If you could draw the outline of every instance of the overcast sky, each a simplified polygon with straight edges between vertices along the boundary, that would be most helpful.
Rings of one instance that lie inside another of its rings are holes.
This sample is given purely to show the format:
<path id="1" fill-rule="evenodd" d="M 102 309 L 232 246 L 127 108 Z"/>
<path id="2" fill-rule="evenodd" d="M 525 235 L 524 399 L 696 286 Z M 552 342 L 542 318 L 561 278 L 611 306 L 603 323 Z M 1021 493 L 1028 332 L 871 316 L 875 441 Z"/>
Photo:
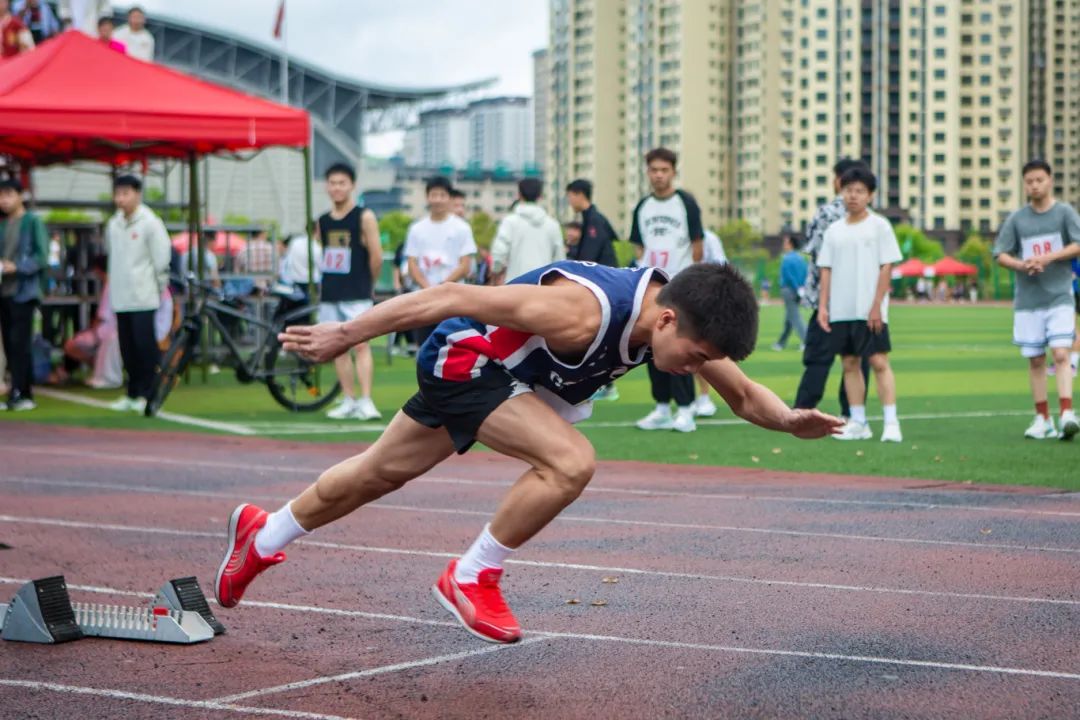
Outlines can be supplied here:
<path id="1" fill-rule="evenodd" d="M 492 93 L 532 95 L 532 51 L 547 45 L 548 0 L 457 0 L 437 3 L 430 0 L 287 0 L 287 37 L 289 54 L 349 77 L 380 84 L 420 87 L 468 82 L 498 75 L 501 80 Z M 152 21 L 155 12 L 225 30 L 268 44 L 274 42 L 272 33 L 279 0 L 138 0 Z M 380 153 L 393 148 L 400 137 L 377 138 L 367 150 Z M 113 6 L 123 8 L 132 3 L 118 2 Z"/>

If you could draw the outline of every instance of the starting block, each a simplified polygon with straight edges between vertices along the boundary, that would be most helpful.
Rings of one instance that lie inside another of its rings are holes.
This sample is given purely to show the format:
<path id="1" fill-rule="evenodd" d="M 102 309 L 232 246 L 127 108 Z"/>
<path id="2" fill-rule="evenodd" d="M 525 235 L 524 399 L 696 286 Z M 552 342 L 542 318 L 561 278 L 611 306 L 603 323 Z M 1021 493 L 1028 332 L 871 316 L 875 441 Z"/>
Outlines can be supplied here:
<path id="1" fill-rule="evenodd" d="M 9 604 L 0 604 L 0 638 L 14 641 L 55 644 L 92 637 L 141 640 L 155 642 L 190 644 L 209 640 L 226 630 L 212 613 L 195 577 L 178 578 L 168 581 L 159 591 L 150 605 L 141 607 L 71 602 L 64 576 L 54 576 L 29 582 L 20 589 Z"/>

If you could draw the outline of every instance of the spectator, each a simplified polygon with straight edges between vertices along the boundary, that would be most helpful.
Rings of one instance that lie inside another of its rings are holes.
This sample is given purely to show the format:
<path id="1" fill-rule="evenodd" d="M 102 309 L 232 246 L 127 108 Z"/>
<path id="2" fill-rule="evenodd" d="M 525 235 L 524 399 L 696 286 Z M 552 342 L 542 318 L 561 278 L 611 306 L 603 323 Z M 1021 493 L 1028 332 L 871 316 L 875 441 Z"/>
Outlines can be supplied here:
<path id="1" fill-rule="evenodd" d="M 127 23 L 116 30 L 114 34 L 115 39 L 126 47 L 128 55 L 147 62 L 153 62 L 155 50 L 155 38 L 146 28 L 146 19 L 144 11 L 139 6 L 133 6 L 127 12 Z"/>
<path id="2" fill-rule="evenodd" d="M 109 0 L 59 0 L 59 7 L 60 18 L 65 29 L 70 27 L 80 31 L 91 37 L 98 37 L 98 18 L 111 15 L 111 8 Z"/>
<path id="3" fill-rule="evenodd" d="M 243 252 L 237 256 L 237 272 L 251 274 L 272 274 L 274 270 L 274 245 L 267 240 L 267 231 L 259 231 L 249 239 Z"/>
<path id="4" fill-rule="evenodd" d="M 0 222 L 0 328 L 4 350 L 11 373 L 11 384 L 7 402 L 2 408 L 18 411 L 35 409 L 32 392 L 32 341 L 34 312 L 40 301 L 44 282 L 44 270 L 47 265 L 48 239 L 44 224 L 37 215 L 25 209 L 22 196 L 23 188 L 16 179 L 0 180 L 0 213 L 4 214 Z"/>
<path id="5" fill-rule="evenodd" d="M 577 252 L 577 247 L 582 239 L 582 226 L 580 222 L 575 221 L 571 221 L 563 224 L 564 234 L 564 246 L 568 259 L 574 259 L 573 254 Z"/>
<path id="6" fill-rule="evenodd" d="M 123 369 L 117 332 L 117 318 L 111 307 L 105 270 L 107 261 L 103 256 L 94 260 L 92 268 L 102 288 L 96 315 L 90 328 L 80 331 L 64 343 L 64 363 L 55 373 L 56 382 L 65 382 L 81 363 L 92 366 L 92 374 L 85 384 L 96 389 L 113 389 L 123 386 Z"/>
<path id="7" fill-rule="evenodd" d="M 575 212 L 581 214 L 580 241 L 575 244 L 573 252 L 567 252 L 567 259 L 591 262 L 603 265 L 614 267 L 618 264 L 613 244 L 617 237 L 614 230 L 606 218 L 592 202 L 593 185 L 590 181 L 583 179 L 575 179 L 566 188 L 568 203 Z"/>
<path id="8" fill-rule="evenodd" d="M 309 241 L 307 235 L 299 234 L 282 241 L 283 247 L 280 262 L 279 277 L 282 283 L 290 286 L 303 296 L 296 298 L 306 303 L 310 303 L 309 286 L 320 284 L 322 276 L 321 269 L 323 260 L 322 247 L 317 241 L 311 244 L 311 257 L 309 261 Z"/>
<path id="9" fill-rule="evenodd" d="M 786 233 L 783 237 L 783 248 L 784 254 L 781 264 L 780 292 L 785 306 L 785 320 L 782 334 L 772 348 L 777 351 L 782 351 L 790 334 L 794 329 L 800 341 L 801 349 L 805 349 L 806 328 L 800 313 L 800 301 L 803 294 L 807 273 L 807 263 L 796 249 L 793 238 Z"/>
<path id="10" fill-rule="evenodd" d="M 13 9 L 15 14 L 30 31 L 34 44 L 37 45 L 58 34 L 61 30 L 61 25 L 49 4 L 40 0 L 20 0 L 14 4 Z"/>
<path id="11" fill-rule="evenodd" d="M 316 227 L 323 250 L 323 282 L 318 314 L 319 322 L 348 322 L 372 309 L 374 288 L 382 268 L 382 251 L 377 219 L 373 211 L 356 204 L 356 171 L 345 163 L 331 165 L 325 174 L 327 191 L 332 203 L 332 209 L 318 218 Z M 375 420 L 382 417 L 371 398 L 374 366 L 370 344 L 365 342 L 355 346 L 355 370 L 352 356 L 347 351 L 335 358 L 335 371 L 344 392 L 342 402 L 326 414 L 333 419 Z M 355 379 L 359 379 L 360 393 L 356 392 Z"/>
<path id="12" fill-rule="evenodd" d="M 491 249 L 492 269 L 501 282 L 518 277 L 527 272 L 565 258 L 565 250 L 559 224 L 537 204 L 542 194 L 542 182 L 535 178 L 524 178 L 518 184 L 518 202 L 513 211 L 501 221 Z"/>
<path id="13" fill-rule="evenodd" d="M 464 192 L 456 188 L 450 189 L 451 213 L 456 216 L 466 220 L 466 196 Z"/>
<path id="14" fill-rule="evenodd" d="M 711 399 L 710 390 L 711 386 L 701 374 L 695 374 L 697 393 L 693 406 L 694 417 L 713 417 L 719 409 Z M 703 236 L 703 254 L 702 263 L 727 264 L 727 259 L 722 242 L 717 234 L 708 229 L 704 229 Z"/>
<path id="15" fill-rule="evenodd" d="M 705 228 L 703 238 L 703 257 L 702 262 L 718 264 L 724 264 L 728 262 L 722 242 L 717 234 Z"/>
<path id="16" fill-rule="evenodd" d="M 190 272 L 217 288 L 221 288 L 220 271 L 218 263 L 218 258 L 211 249 L 214 239 L 213 233 L 204 233 L 203 238 L 202 260 L 203 266 L 200 270 L 197 258 L 193 261 L 192 255 L 186 251 L 180 255 L 180 265 L 184 277 Z M 198 254 L 193 257 L 198 258 Z"/>
<path id="17" fill-rule="evenodd" d="M 674 152 L 666 148 L 658 148 L 650 151 L 645 158 L 652 193 L 641 200 L 634 209 L 630 239 L 641 266 L 661 269 L 672 277 L 703 258 L 703 229 L 698 205 L 690 194 L 674 186 L 677 158 Z M 692 375 L 678 375 L 660 371 L 650 359 L 648 366 L 653 398 L 656 402 L 656 408 L 636 424 L 641 430 L 674 430 L 687 433 L 696 430 L 693 411 L 695 400 L 694 380 Z M 672 399 L 677 404 L 677 411 L 673 419 L 670 406 Z"/>
<path id="18" fill-rule="evenodd" d="M 1068 356 L 1076 337 L 1071 259 L 1080 255 L 1080 216 L 1071 205 L 1055 200 L 1051 166 L 1043 160 L 1031 160 L 1023 167 L 1022 174 L 1029 203 L 1009 216 L 1000 229 L 994 244 L 993 253 L 999 265 L 1015 272 L 1013 342 L 1028 361 L 1029 378 L 1036 414 L 1024 435 L 1031 439 L 1061 438 L 1070 441 L 1080 430 L 1080 426 L 1072 406 L 1073 379 Z M 1048 346 L 1058 369 L 1056 376 L 1060 413 L 1060 435 L 1049 413 L 1047 389 L 1046 352 Z"/>
<path id="19" fill-rule="evenodd" d="M 463 219 L 451 213 L 451 183 L 444 177 L 438 176 L 430 179 L 425 187 L 429 214 L 410 225 L 405 242 L 405 255 L 407 259 L 409 276 L 420 289 L 444 283 L 459 282 L 465 278 L 469 272 L 473 256 L 477 251 L 471 228 Z M 414 341 L 421 346 L 435 328 L 431 326 L 414 329 Z"/>
<path id="20" fill-rule="evenodd" d="M 845 219 L 832 224 L 825 233 L 818 260 L 821 269 L 820 298 L 817 321 L 832 342 L 834 352 L 842 356 L 845 383 L 850 401 L 850 420 L 835 438 L 839 440 L 866 440 L 873 436 L 865 415 L 866 382 L 861 369 L 861 361 L 865 356 L 874 370 L 877 390 L 884 412 L 883 442 L 902 442 L 902 435 L 897 415 L 895 379 L 887 357 L 891 347 L 888 322 L 888 301 L 892 265 L 903 259 L 891 225 L 885 218 L 869 211 L 869 204 L 876 189 L 876 179 L 866 166 L 856 166 L 845 172 L 840 181 L 847 212 Z"/>
<path id="21" fill-rule="evenodd" d="M 114 28 L 114 23 L 111 17 L 101 17 L 98 22 L 98 40 L 111 49 L 123 54 L 127 54 L 127 49 L 124 44 L 113 38 Z"/>
<path id="22" fill-rule="evenodd" d="M 108 221 L 105 232 L 105 247 L 108 254 L 108 273 L 110 284 L 110 299 L 117 316 L 117 327 L 123 364 L 128 377 L 126 394 L 110 405 L 112 410 L 143 412 L 160 355 L 155 328 L 155 315 L 167 290 L 171 243 L 163 222 L 155 213 L 142 203 L 142 181 L 132 175 L 123 175 L 114 180 L 114 200 L 118 210 Z"/>
<path id="23" fill-rule="evenodd" d="M 12 57 L 34 48 L 34 40 L 31 32 L 18 15 L 12 14 L 10 0 L 0 0 L 0 57 Z"/>
<path id="24" fill-rule="evenodd" d="M 835 196 L 832 201 L 820 207 L 807 227 L 805 250 L 810 260 L 804 298 L 812 311 L 807 328 L 803 358 L 804 371 L 798 388 L 794 407 L 801 409 L 816 408 L 822 399 L 830 371 L 836 355 L 830 338 L 822 329 L 816 318 L 819 301 L 820 268 L 817 261 L 826 230 L 837 221 L 846 217 L 846 208 L 840 186 L 840 179 L 846 171 L 856 166 L 868 167 L 862 161 L 844 158 L 838 161 L 833 169 L 834 173 L 833 185 Z M 845 384 L 841 381 L 839 393 L 840 414 L 845 418 L 851 416 Z M 864 361 L 862 367 L 863 377 L 868 378 L 870 369 L 868 362 Z"/>

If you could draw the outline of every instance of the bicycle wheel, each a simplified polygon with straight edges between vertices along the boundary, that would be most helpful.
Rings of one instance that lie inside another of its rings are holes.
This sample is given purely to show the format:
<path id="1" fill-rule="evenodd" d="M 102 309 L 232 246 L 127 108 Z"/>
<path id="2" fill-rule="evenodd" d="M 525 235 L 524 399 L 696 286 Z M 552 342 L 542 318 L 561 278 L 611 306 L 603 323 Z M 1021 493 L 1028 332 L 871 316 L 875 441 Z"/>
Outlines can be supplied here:
<path id="1" fill-rule="evenodd" d="M 337 396 L 341 389 L 332 365 L 319 365 L 313 364 L 294 353 L 285 351 L 280 343 L 275 342 L 266 356 L 267 386 L 274 399 L 283 407 L 294 412 L 316 411 L 331 403 Z"/>
<path id="2" fill-rule="evenodd" d="M 145 417 L 153 417 L 160 410 L 169 394 L 179 381 L 180 376 L 186 368 L 192 356 L 193 346 L 193 335 L 188 327 L 181 326 L 158 366 L 144 412 Z"/>

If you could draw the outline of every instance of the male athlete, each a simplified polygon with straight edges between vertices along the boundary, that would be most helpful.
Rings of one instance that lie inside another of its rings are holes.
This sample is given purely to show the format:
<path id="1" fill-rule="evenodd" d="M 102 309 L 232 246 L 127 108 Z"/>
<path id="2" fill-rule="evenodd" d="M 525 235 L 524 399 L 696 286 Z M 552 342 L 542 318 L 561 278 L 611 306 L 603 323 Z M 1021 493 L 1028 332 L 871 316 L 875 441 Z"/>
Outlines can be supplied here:
<path id="1" fill-rule="evenodd" d="M 563 260 L 528 273 L 503 286 L 486 287 L 448 283 L 391 299 L 349 322 L 290 328 L 280 336 L 286 348 L 319 363 L 331 360 L 357 344 L 396 330 L 439 324 L 417 355 L 418 390 L 369 449 L 325 471 L 307 490 L 273 514 L 246 503 L 235 509 L 228 526 L 228 547 L 214 586 L 222 607 L 237 606 L 248 584 L 265 569 L 283 561 L 285 545 L 395 490 L 477 441 L 531 466 L 508 491 L 490 524 L 461 558 L 451 561 L 432 589 L 436 599 L 473 634 L 492 643 L 520 640 L 521 628 L 504 601 L 498 585 L 504 560 L 543 528 L 582 493 L 595 471 L 594 450 L 586 438 L 570 424 L 589 417 L 593 392 L 649 359 L 661 370 L 687 376 L 699 371 L 738 415 L 760 426 L 810 439 L 837 432 L 842 421 L 813 410 L 790 410 L 773 392 L 747 378 L 735 364 L 752 352 L 758 330 L 758 308 L 752 289 L 737 271 L 725 265 L 693 265 L 671 280 L 657 268 L 621 269 Z"/>

